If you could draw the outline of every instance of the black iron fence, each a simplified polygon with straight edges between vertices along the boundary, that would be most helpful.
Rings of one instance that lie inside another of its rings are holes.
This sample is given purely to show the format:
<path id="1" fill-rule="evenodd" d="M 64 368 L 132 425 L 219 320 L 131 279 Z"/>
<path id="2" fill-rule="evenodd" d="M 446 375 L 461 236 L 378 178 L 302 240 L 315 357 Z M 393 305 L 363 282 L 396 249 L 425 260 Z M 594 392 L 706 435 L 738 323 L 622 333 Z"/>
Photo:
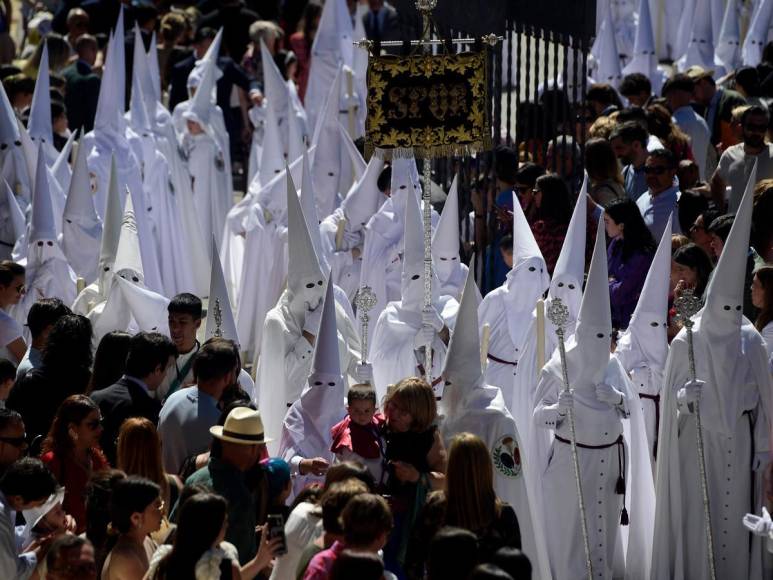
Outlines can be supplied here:
<path id="1" fill-rule="evenodd" d="M 588 117 L 584 100 L 588 80 L 587 58 L 595 33 L 596 0 L 495 0 L 482 4 L 476 0 L 440 0 L 434 16 L 440 34 L 448 39 L 463 38 L 494 32 L 504 37 L 504 43 L 490 51 L 490 116 L 492 120 L 494 145 L 508 145 L 517 151 L 519 163 L 533 161 L 572 180 L 570 173 L 581 174 Z M 433 162 L 434 181 L 447 191 L 455 174 L 459 176 L 460 207 L 463 211 L 462 228 L 466 260 L 476 255 L 476 279 L 483 290 L 490 289 L 494 275 L 492 252 L 498 252 L 497 240 L 504 234 L 494 202 L 498 193 L 492 151 L 474 157 L 444 159 Z M 416 15 L 409 10 L 412 2 L 398 2 L 398 8 L 407 10 L 402 17 L 409 22 Z M 471 16 L 478 9 L 478 17 Z"/>

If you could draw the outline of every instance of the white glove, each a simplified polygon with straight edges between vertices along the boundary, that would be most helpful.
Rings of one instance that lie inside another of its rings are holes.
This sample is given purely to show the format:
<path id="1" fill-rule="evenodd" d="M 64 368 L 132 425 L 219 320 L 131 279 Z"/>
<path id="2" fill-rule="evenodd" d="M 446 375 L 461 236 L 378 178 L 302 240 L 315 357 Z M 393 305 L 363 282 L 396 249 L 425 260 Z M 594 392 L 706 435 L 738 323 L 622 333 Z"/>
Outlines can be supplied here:
<path id="1" fill-rule="evenodd" d="M 566 415 L 570 409 L 572 409 L 574 405 L 573 395 L 574 389 L 567 390 L 569 391 L 563 390 L 560 391 L 558 397 L 558 411 L 559 415 Z"/>
<path id="2" fill-rule="evenodd" d="M 613 407 L 621 405 L 623 402 L 623 393 L 610 385 L 605 383 L 601 383 L 596 386 L 596 396 L 599 401 L 606 403 Z"/>
<path id="3" fill-rule="evenodd" d="M 418 331 L 415 337 L 414 345 L 416 350 L 418 350 L 424 347 L 428 344 L 432 344 L 436 335 L 436 331 L 432 326 L 423 325 Z"/>
<path id="4" fill-rule="evenodd" d="M 752 533 L 759 536 L 769 536 L 773 528 L 773 522 L 768 511 L 765 507 L 762 507 L 762 516 L 758 516 L 754 514 L 747 513 L 743 518 L 743 525 Z"/>
<path id="5" fill-rule="evenodd" d="M 422 323 L 424 326 L 428 326 L 432 328 L 437 332 L 441 331 L 445 325 L 445 323 L 434 307 L 430 307 L 422 310 Z"/>
<path id="6" fill-rule="evenodd" d="M 312 311 L 307 311 L 306 314 L 304 324 L 302 329 L 312 335 L 316 336 L 318 332 L 323 308 L 321 304 L 317 308 Z"/>
<path id="7" fill-rule="evenodd" d="M 354 372 L 354 376 L 358 383 L 362 384 L 366 383 L 371 385 L 373 381 L 373 366 L 369 363 L 360 363 L 355 366 Z"/>
<path id="8" fill-rule="evenodd" d="M 688 405 L 696 402 L 700 400 L 702 391 L 705 385 L 705 381 L 697 380 L 687 381 L 681 389 L 677 393 L 677 402 L 683 405 Z"/>

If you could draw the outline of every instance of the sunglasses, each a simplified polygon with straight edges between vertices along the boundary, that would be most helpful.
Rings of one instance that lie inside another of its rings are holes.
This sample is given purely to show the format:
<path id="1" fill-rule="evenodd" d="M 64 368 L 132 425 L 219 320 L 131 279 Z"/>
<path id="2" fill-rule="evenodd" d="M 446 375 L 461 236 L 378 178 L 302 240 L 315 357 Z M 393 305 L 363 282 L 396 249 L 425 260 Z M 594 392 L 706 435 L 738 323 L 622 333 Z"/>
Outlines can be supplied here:
<path id="1" fill-rule="evenodd" d="M 4 437 L 0 436 L 0 442 L 6 443 L 15 447 L 20 448 L 27 446 L 26 435 L 19 437 Z"/>
<path id="2" fill-rule="evenodd" d="M 669 168 L 665 166 L 644 166 L 644 173 L 648 175 L 652 174 L 657 175 L 661 175 L 667 172 Z"/>

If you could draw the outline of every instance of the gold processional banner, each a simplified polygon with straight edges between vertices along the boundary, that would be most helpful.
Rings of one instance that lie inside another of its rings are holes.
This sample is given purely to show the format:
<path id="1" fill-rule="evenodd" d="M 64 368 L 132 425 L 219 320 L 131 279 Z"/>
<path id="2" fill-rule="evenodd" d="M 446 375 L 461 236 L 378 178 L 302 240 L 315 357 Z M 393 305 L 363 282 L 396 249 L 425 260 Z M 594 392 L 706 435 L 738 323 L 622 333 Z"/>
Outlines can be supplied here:
<path id="1" fill-rule="evenodd" d="M 370 58 L 367 76 L 368 87 L 366 133 L 366 149 L 368 156 L 377 148 L 383 155 L 391 157 L 412 156 L 429 158 L 468 155 L 491 147 L 491 132 L 487 103 L 487 56 L 485 51 L 446 55 L 384 56 Z"/>

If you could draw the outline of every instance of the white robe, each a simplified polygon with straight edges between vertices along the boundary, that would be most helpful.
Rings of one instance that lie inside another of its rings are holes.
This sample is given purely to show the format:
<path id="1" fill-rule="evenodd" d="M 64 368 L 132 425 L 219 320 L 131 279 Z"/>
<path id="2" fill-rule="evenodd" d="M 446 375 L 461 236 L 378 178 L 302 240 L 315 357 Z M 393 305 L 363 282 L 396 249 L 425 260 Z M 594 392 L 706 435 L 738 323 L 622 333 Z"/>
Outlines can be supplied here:
<path id="1" fill-rule="evenodd" d="M 424 355 L 415 351 L 415 338 L 421 327 L 421 313 L 406 311 L 399 302 L 390 302 L 381 314 L 372 332 L 373 341 L 369 348 L 370 356 L 369 360 L 373 366 L 374 384 L 377 394 L 377 400 L 381 401 L 386 394 L 387 388 L 390 384 L 395 384 L 406 377 L 423 376 L 419 366 L 424 364 Z M 436 397 L 442 397 L 443 385 L 441 374 L 444 365 L 447 348 L 436 332 L 432 347 L 432 359 L 431 380 Z M 443 296 L 436 302 L 435 306 L 449 331 L 453 330 L 459 305 L 457 301 L 451 297 Z"/>
<path id="2" fill-rule="evenodd" d="M 524 446 L 513 418 L 505 406 L 501 391 L 496 387 L 480 384 L 471 387 L 463 393 L 461 400 L 456 401 L 457 385 L 448 386 L 441 406 L 444 416 L 440 428 L 447 449 L 454 436 L 466 432 L 472 433 L 482 438 L 490 452 L 494 466 L 494 488 L 498 497 L 512 506 L 516 513 L 523 543 L 522 549 L 532 563 L 535 578 L 549 579 L 547 552 L 541 525 L 534 526 L 542 519 L 535 502 L 530 501 L 532 491 L 525 474 L 532 465 L 527 465 Z"/>
<path id="3" fill-rule="evenodd" d="M 752 444 L 757 455 L 770 452 L 771 378 L 764 344 L 757 330 L 745 319 L 739 334 L 737 352 L 714 352 L 700 332 L 701 313 L 695 316 L 694 338 L 696 377 L 705 381 L 700 405 L 717 578 L 762 578 L 760 537 L 749 535 L 741 523 L 746 512 L 759 513 L 761 506 L 760 482 L 765 465 L 755 472 L 750 469 Z M 677 405 L 676 394 L 689 379 L 687 337 L 684 328 L 672 342 L 665 371 L 657 467 L 656 491 L 658 499 L 655 526 L 655 543 L 653 553 L 653 579 L 708 578 L 708 558 L 697 455 L 695 416 Z M 746 410 L 752 411 L 756 426 L 752 434 Z M 752 507 L 750 494 L 753 482 L 755 489 Z"/>
<path id="4" fill-rule="evenodd" d="M 265 319 L 262 337 L 261 354 L 257 369 L 256 389 L 259 407 L 263 420 L 266 436 L 275 440 L 268 443 L 269 455 L 277 455 L 283 422 L 288 409 L 300 396 L 310 374 L 314 348 L 302 334 L 303 321 L 296 321 L 288 308 L 288 295 L 286 291 L 277 305 L 269 311 Z M 343 307 L 336 302 L 336 318 L 339 341 L 340 366 L 344 371 L 345 387 L 348 391 L 349 380 L 346 373 L 352 373 L 360 360 L 360 340 L 355 326 Z"/>
<path id="5" fill-rule="evenodd" d="M 616 359 L 611 359 L 601 379 L 623 393 L 630 418 L 624 426 L 623 412 L 597 400 L 593 384 L 572 384 L 577 442 L 587 445 L 603 445 L 612 443 L 624 433 L 626 505 L 631 524 L 626 527 L 620 525 L 623 496 L 615 493 L 619 474 L 619 445 L 600 449 L 577 448 L 594 578 L 649 578 L 654 497 L 650 463 L 640 408 L 634 404 L 638 398 L 622 367 Z M 571 448 L 570 444 L 554 440 L 549 455 L 538 459 L 529 452 L 526 457 L 540 463 L 542 503 L 551 569 L 554 580 L 563 580 L 587 577 L 586 566 Z M 543 370 L 536 394 L 534 424 L 547 430 L 555 429 L 557 435 L 566 440 L 571 440 L 568 418 L 558 419 L 556 401 L 563 384 L 556 356 Z"/>

